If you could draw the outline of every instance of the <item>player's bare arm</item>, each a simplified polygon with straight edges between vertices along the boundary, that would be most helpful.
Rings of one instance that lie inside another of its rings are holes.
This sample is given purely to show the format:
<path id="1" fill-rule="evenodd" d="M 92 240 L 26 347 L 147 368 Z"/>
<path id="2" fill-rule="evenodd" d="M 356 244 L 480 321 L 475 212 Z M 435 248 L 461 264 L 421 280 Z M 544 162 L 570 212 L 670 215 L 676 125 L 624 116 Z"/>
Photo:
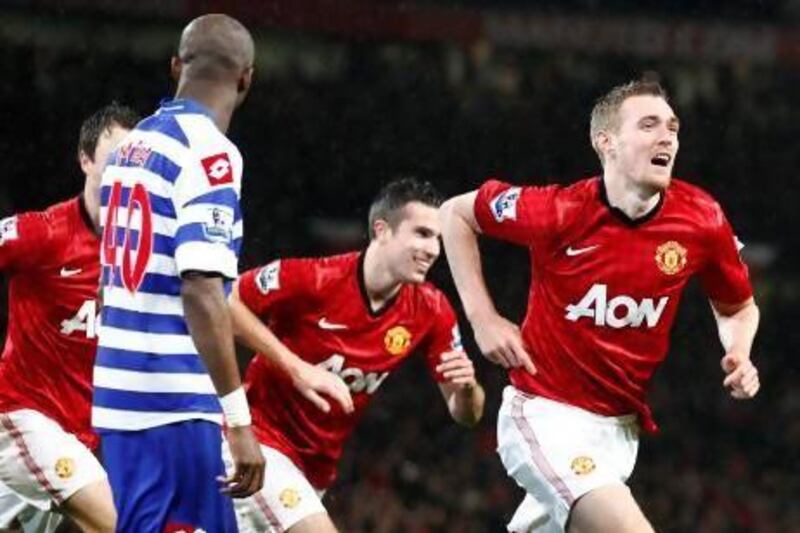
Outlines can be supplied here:
<path id="1" fill-rule="evenodd" d="M 760 387 L 760 383 L 757 369 L 751 361 L 751 353 L 752 345 L 759 323 L 759 310 L 753 299 L 749 299 L 738 304 L 728 304 L 712 301 L 712 306 L 717 324 L 719 335 L 725 354 L 721 361 L 721 365 L 725 375 L 723 386 L 729 389 L 732 397 L 738 399 L 750 399 L 756 395 Z"/>
<path id="2" fill-rule="evenodd" d="M 221 398 L 242 388 L 234 350 L 231 320 L 220 277 L 198 272 L 186 272 L 183 277 L 181 295 L 186 319 L 192 339 L 206 367 L 217 392 Z M 232 497 L 247 497 L 260 490 L 263 484 L 265 461 L 249 424 L 239 425 L 228 420 L 227 436 L 236 466 L 234 473 L 222 480 L 224 491 L 230 493 Z"/>
<path id="3" fill-rule="evenodd" d="M 237 280 L 234 284 L 229 300 L 235 338 L 246 346 L 265 357 L 291 377 L 293 385 L 303 396 L 321 410 L 328 413 L 331 408 L 326 396 L 336 401 L 346 413 L 353 413 L 354 406 L 350 391 L 341 378 L 329 371 L 308 363 L 294 353 L 283 343 L 274 334 L 239 298 L 239 284 Z"/>
<path id="4" fill-rule="evenodd" d="M 454 350 L 441 354 L 441 362 L 435 369 L 446 379 L 439 386 L 452 418 L 460 424 L 469 427 L 474 427 L 481 419 L 483 414 L 485 398 L 484 390 L 477 380 L 473 363 L 466 353 L 460 350 Z"/>
<path id="5" fill-rule="evenodd" d="M 442 237 L 452 275 L 467 316 L 472 326 L 477 344 L 483 355 L 492 361 L 506 368 L 523 367 L 531 374 L 535 374 L 536 370 L 530 356 L 525 349 L 519 327 L 498 314 L 486 287 L 481 265 L 478 237 L 480 229 L 474 214 L 473 207 L 477 194 L 477 190 L 451 198 L 440 207 L 440 217 L 442 228 Z"/>

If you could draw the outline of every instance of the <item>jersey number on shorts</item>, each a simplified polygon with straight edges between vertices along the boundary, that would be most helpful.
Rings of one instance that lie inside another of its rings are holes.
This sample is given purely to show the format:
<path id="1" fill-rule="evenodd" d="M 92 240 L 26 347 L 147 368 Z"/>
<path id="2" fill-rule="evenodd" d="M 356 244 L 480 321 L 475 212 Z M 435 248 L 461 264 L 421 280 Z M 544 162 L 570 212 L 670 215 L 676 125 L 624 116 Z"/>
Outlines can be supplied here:
<path id="1" fill-rule="evenodd" d="M 136 293 L 145 275 L 147 264 L 152 253 L 153 243 L 152 210 L 148 193 L 144 186 L 140 183 L 135 184 L 129 191 L 126 204 L 122 205 L 123 190 L 120 182 L 114 182 L 109 200 L 103 238 L 103 264 L 111 268 L 107 285 L 113 286 L 117 267 L 121 268 L 121 284 L 131 293 Z M 125 208 L 127 213 L 125 226 L 118 226 L 118 211 L 121 206 Z M 123 229 L 121 257 L 118 258 L 120 231 Z M 140 214 L 138 228 L 133 227 L 136 213 Z M 119 258 L 122 264 L 117 263 Z"/>
<path id="2" fill-rule="evenodd" d="M 95 338 L 96 334 L 99 317 L 97 313 L 97 306 L 95 300 L 86 300 L 75 315 L 71 318 L 61 322 L 61 333 L 65 335 L 69 335 L 76 331 L 86 331 L 86 338 L 90 339 Z"/>

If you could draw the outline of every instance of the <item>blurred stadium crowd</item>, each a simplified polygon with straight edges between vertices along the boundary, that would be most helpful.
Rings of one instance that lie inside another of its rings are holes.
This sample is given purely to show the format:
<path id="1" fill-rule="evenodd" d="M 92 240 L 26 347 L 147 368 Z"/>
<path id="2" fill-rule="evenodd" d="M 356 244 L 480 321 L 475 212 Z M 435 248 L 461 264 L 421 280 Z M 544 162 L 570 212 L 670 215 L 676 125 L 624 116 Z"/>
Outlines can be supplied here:
<path id="1" fill-rule="evenodd" d="M 676 174 L 708 189 L 720 200 L 744 243 L 762 312 L 762 324 L 755 352 L 764 387 L 755 402 L 737 404 L 721 389 L 720 350 L 709 308 L 696 288 L 687 293 L 670 352 L 650 395 L 662 433 L 642 440 L 639 463 L 631 481 L 632 490 L 658 531 L 800 531 L 800 408 L 797 311 L 798 297 L 795 173 L 800 163 L 797 95 L 800 73 L 796 68 L 739 61 L 714 64 L 664 59 L 653 61 L 622 56 L 498 48 L 483 39 L 467 45 L 333 37 L 274 30 L 260 37 L 261 56 L 271 57 L 259 69 L 257 83 L 230 131 L 245 157 L 245 241 L 242 269 L 278 256 L 323 254 L 362 245 L 367 203 L 383 181 L 404 173 L 430 179 L 449 195 L 473 188 L 490 174 L 520 183 L 569 182 L 600 170 L 588 141 L 588 114 L 594 99 L 613 85 L 641 75 L 658 76 L 671 90 L 682 127 Z M 523 495 L 504 472 L 495 453 L 494 419 L 506 375 L 478 357 L 466 322 L 461 323 L 487 392 L 487 417 L 472 433 L 450 423 L 436 388 L 426 378 L 422 365 L 411 365 L 386 383 L 351 444 L 338 482 L 328 495 L 331 513 L 344 532 L 500 532 Z M 120 21 L 86 17 L 54 22 L 31 15 L 31 23 L 50 24 L 53 43 L 0 37 L 2 81 L 0 216 L 45 206 L 80 190 L 80 174 L 74 159 L 78 125 L 86 114 L 114 98 L 147 115 L 172 89 L 166 64 L 171 48 L 154 44 L 148 53 L 124 44 L 133 40 Z M 487 242 L 486 267 L 494 295 L 507 316 L 521 320 L 529 276 L 524 251 Z M 81 44 L 59 45 L 57 26 L 73 23 L 94 36 Z M 455 299 L 442 259 L 432 277 Z M 147 22 L 154 35 L 169 25 L 165 22 Z"/>

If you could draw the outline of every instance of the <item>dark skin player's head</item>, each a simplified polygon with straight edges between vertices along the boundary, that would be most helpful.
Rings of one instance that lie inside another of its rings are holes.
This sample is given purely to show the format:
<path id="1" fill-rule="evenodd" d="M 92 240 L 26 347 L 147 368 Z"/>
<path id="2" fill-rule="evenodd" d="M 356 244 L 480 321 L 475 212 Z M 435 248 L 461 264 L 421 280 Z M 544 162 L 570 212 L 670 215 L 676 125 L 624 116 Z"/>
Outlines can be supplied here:
<path id="1" fill-rule="evenodd" d="M 218 126 L 223 132 L 227 131 L 228 125 L 234 110 L 245 98 L 252 83 L 254 56 L 254 42 L 248 30 L 239 22 L 231 17 L 221 14 L 209 14 L 196 18 L 187 25 L 182 34 L 177 55 L 172 58 L 171 71 L 178 84 L 176 97 L 194 99 L 210 108 Z"/>

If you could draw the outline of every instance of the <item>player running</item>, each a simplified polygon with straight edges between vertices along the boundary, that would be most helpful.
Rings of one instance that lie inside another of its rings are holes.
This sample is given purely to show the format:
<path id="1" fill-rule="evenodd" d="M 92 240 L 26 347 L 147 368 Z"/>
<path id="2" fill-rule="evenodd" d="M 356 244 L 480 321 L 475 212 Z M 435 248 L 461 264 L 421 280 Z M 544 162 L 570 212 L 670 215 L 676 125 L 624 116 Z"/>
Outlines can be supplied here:
<path id="1" fill-rule="evenodd" d="M 251 85 L 255 47 L 247 28 L 226 15 L 206 15 L 193 20 L 185 29 L 171 70 L 178 84 L 175 100 L 166 101 L 155 114 L 142 121 L 113 154 L 102 181 L 102 275 L 104 304 L 94 376 L 93 424 L 101 436 L 104 459 L 118 512 L 118 531 L 135 533 L 202 530 L 217 533 L 237 530 L 231 498 L 251 495 L 262 486 L 264 461 L 250 427 L 250 415 L 235 359 L 230 318 L 225 293 L 237 275 L 237 258 L 243 234 L 239 200 L 242 172 L 242 156 L 225 135 L 235 108 L 243 101 Z M 216 478 L 226 473 L 220 456 L 222 412 L 235 464 L 233 475 L 223 480 L 223 493 Z"/>
<path id="2" fill-rule="evenodd" d="M 508 529 L 520 532 L 541 524 L 541 531 L 638 532 L 653 531 L 625 484 L 634 466 L 640 426 L 649 432 L 656 429 L 644 397 L 651 376 L 666 355 L 669 335 L 683 287 L 696 274 L 712 305 L 725 354 L 722 359 L 723 385 L 738 399 L 752 398 L 759 389 L 758 373 L 749 358 L 759 316 L 737 241 L 718 203 L 703 190 L 670 177 L 678 148 L 679 123 L 660 84 L 647 82 L 634 82 L 615 88 L 597 102 L 591 115 L 591 140 L 603 166 L 603 174 L 568 186 L 520 187 L 490 180 L 478 190 L 448 200 L 441 209 L 444 242 L 453 276 L 480 349 L 491 360 L 509 369 L 511 385 L 506 389 L 498 420 L 499 454 L 509 474 L 529 493 Z M 530 248 L 532 275 L 527 312 L 521 330 L 497 313 L 483 279 L 476 235 L 482 233 Z"/>
<path id="3" fill-rule="evenodd" d="M 467 427 L 477 424 L 483 414 L 484 392 L 475 377 L 472 362 L 462 349 L 456 317 L 446 297 L 424 278 L 439 254 L 438 195 L 430 184 L 405 178 L 388 184 L 373 202 L 369 214 L 370 242 L 365 251 L 314 259 L 282 259 L 243 274 L 234 288 L 231 304 L 237 336 L 259 353 L 249 366 L 245 381 L 256 433 L 269 466 L 267 483 L 255 497 L 235 502 L 241 532 L 329 533 L 336 530 L 321 501 L 324 491 L 333 483 L 344 444 L 372 397 L 391 372 L 415 352 L 421 351 L 454 419 Z"/>
<path id="4" fill-rule="evenodd" d="M 128 108 L 112 104 L 101 109 L 85 120 L 81 128 L 78 149 L 78 159 L 85 178 L 83 193 L 79 196 L 52 206 L 43 211 L 25 213 L 0 220 L 0 270 L 9 280 L 9 324 L 0 366 L 0 479 L 15 495 L 3 494 L 2 527 L 9 527 L 9 521 L 28 505 L 46 511 L 54 506 L 70 517 L 85 531 L 114 532 L 116 515 L 106 474 L 93 454 L 98 444 L 90 423 L 92 371 L 96 347 L 96 323 L 99 268 L 99 196 L 101 175 L 109 153 L 136 123 L 138 115 Z"/>

